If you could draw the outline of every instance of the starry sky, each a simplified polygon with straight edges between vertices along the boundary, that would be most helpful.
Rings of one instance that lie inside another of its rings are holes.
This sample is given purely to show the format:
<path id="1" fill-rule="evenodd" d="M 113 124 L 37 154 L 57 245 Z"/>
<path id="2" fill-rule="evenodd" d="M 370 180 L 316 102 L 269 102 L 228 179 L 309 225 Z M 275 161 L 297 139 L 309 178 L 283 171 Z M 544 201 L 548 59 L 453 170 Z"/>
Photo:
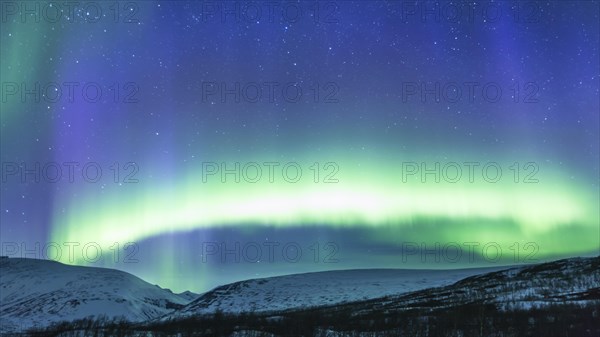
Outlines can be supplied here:
<path id="1" fill-rule="evenodd" d="M 474 8 L 464 2 L 435 3 L 391 2 L 236 2 L 139 1 L 108 3 L 73 9 L 21 2 L 2 3 L 0 42 L 2 97 L 0 104 L 2 175 L 0 229 L 3 255 L 52 258 L 67 263 L 118 268 L 175 291 L 205 291 L 219 284 L 249 278 L 311 271 L 357 268 L 457 268 L 533 262 L 570 256 L 597 255 L 600 249 L 599 140 L 600 27 L 599 2 L 478 2 Z"/>

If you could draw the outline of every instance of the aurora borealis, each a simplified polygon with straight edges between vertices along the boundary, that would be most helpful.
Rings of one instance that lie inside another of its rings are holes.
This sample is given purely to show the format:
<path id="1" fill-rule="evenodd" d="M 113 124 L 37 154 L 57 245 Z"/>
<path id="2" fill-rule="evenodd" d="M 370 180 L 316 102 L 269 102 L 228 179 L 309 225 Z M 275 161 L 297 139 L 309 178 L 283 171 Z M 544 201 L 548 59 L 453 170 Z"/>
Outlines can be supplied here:
<path id="1" fill-rule="evenodd" d="M 467 2 L 453 2 L 458 8 L 429 2 L 234 2 L 139 1 L 114 3 L 90 2 L 56 16 L 47 2 L 3 2 L 0 33 L 2 191 L 0 235 L 5 255 L 13 242 L 30 248 L 56 243 L 64 249 L 59 261 L 118 268 L 175 291 L 203 291 L 220 284 L 246 278 L 322 270 L 358 268 L 449 268 L 513 263 L 514 244 L 536 243 L 536 259 L 598 254 L 600 247 L 599 183 L 600 33 L 599 2 L 478 2 L 471 13 Z M 420 261 L 403 262 L 405 242 L 434 245 L 496 242 L 505 252 L 500 260 Z M 303 249 L 303 258 L 292 262 L 283 258 L 263 259 L 206 258 L 212 243 L 226 243 L 231 250 L 237 241 L 243 249 L 274 241 L 278 250 L 291 241 Z M 102 258 L 91 263 L 78 255 L 70 262 L 65 243 L 92 243 L 102 246 Z M 23 169 L 33 170 L 39 162 L 40 180 Z M 335 247 L 335 258 L 324 262 L 330 247 Z M 62 177 L 54 181 L 56 165 L 61 168 Z M 130 242 L 135 243 L 135 251 L 123 249 Z M 125 263 L 126 256 L 134 256 L 135 263 Z M 450 8 L 466 9 L 455 16 Z"/>

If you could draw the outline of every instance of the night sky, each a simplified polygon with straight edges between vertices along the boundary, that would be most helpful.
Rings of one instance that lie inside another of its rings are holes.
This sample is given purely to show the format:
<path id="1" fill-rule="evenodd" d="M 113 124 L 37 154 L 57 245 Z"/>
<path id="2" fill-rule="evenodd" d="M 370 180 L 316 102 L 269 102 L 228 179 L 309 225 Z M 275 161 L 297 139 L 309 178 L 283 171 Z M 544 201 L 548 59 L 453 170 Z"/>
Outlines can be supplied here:
<path id="1" fill-rule="evenodd" d="M 139 1 L 135 2 L 95 2 L 85 8 L 48 7 L 48 2 L 2 2 L 0 37 L 2 183 L 0 229 L 3 255 L 50 258 L 66 263 L 118 268 L 175 291 L 204 291 L 219 284 L 248 278 L 322 270 L 358 268 L 452 268 L 514 264 L 516 247 L 519 263 L 583 255 L 597 255 L 600 249 L 599 188 L 599 156 L 600 10 L 598 2 L 478 2 L 475 8 L 465 3 L 361 2 L 236 2 Z M 462 257 L 455 258 L 452 242 L 462 248 Z M 467 242 L 475 246 L 473 259 L 468 259 Z M 435 252 L 421 258 L 421 244 Z M 98 261 L 93 260 L 96 244 L 103 249 Z M 221 242 L 232 252 L 221 257 Z M 75 258 L 70 262 L 68 245 L 74 248 Z M 503 255 L 494 260 L 498 245 Z"/>

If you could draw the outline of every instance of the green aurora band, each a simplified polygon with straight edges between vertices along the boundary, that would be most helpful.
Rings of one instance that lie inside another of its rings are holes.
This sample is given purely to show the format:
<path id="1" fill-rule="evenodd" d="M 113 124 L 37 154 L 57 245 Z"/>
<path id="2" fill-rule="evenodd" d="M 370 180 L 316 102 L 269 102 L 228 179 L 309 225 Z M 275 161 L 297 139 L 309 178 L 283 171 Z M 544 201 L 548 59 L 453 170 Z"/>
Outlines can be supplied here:
<path id="1" fill-rule="evenodd" d="M 401 163 L 388 160 L 384 169 L 379 165 L 359 165 L 354 161 L 339 162 L 338 183 L 315 183 L 313 173 L 304 164 L 302 178 L 296 183 L 287 182 L 275 171 L 274 182 L 269 182 L 264 169 L 262 178 L 256 183 L 241 181 L 237 184 L 231 175 L 224 184 L 218 175 L 210 176 L 203 183 L 200 169 L 189 172 L 184 179 L 152 188 L 138 186 L 117 188 L 102 195 L 89 193 L 57 205 L 51 239 L 57 242 L 96 242 L 104 249 L 115 243 L 135 242 L 168 233 L 198 229 L 231 226 L 254 228 L 259 225 L 281 227 L 314 226 L 350 227 L 355 226 L 369 228 L 375 240 L 382 242 L 397 242 L 403 232 L 427 224 L 435 228 L 426 241 L 446 240 L 460 242 L 477 240 L 484 241 L 534 241 L 539 243 L 540 256 L 587 252 L 598 248 L 598 228 L 597 197 L 583 186 L 574 184 L 564 172 L 541 172 L 535 176 L 541 183 L 514 183 L 512 172 L 507 170 L 511 163 L 500 163 L 504 176 L 496 183 L 486 182 L 475 169 L 474 182 L 469 181 L 463 168 L 463 177 L 456 184 L 442 180 L 437 184 L 431 174 L 423 184 L 419 175 L 409 176 L 403 184 L 400 173 Z M 570 228 L 584 229 L 565 241 L 557 233 Z"/>

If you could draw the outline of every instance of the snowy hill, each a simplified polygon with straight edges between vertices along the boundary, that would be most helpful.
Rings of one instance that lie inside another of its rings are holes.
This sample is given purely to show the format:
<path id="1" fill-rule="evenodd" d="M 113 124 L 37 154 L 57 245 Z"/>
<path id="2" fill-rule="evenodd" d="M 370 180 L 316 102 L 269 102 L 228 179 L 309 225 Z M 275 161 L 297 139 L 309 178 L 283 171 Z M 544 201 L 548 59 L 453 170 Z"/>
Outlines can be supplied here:
<path id="1" fill-rule="evenodd" d="M 525 310 L 569 303 L 581 305 L 596 304 L 600 303 L 600 257 L 594 258 L 572 258 L 530 266 L 512 268 L 495 272 L 472 276 L 448 286 L 419 291 L 406 296 L 394 296 L 386 300 L 380 300 L 377 306 L 380 308 L 385 307 L 389 310 L 395 309 L 400 310 L 409 306 L 413 308 L 421 306 L 429 308 L 442 308 L 475 302 L 485 304 L 490 304 L 503 311 Z"/>
<path id="2" fill-rule="evenodd" d="M 378 328 L 378 336 L 417 335 L 435 336 L 440 335 L 458 336 L 475 335 L 519 336 L 523 335 L 566 336 L 598 336 L 600 332 L 598 317 L 600 313 L 600 257 L 590 258 L 573 258 L 529 266 L 513 268 L 469 277 L 450 285 L 364 301 L 291 312 L 281 321 L 289 327 L 290 322 L 307 322 L 306 317 L 311 317 L 312 327 L 327 336 L 347 336 L 341 331 L 347 331 L 351 325 L 355 331 L 372 331 L 374 326 Z"/>
<path id="3" fill-rule="evenodd" d="M 219 312 L 213 315 L 197 315 L 171 320 L 155 321 L 147 326 L 146 332 L 163 331 L 200 336 L 220 335 L 242 337 L 269 336 L 321 336 L 326 337 L 369 336 L 600 336 L 600 325 L 598 319 L 600 312 L 600 257 L 588 258 L 574 258 L 474 275 L 450 284 L 407 292 L 401 292 L 378 298 L 306 308 L 302 307 L 293 310 L 267 311 L 251 313 Z M 276 291 L 273 296 L 286 300 L 290 299 L 289 307 L 305 302 L 334 288 L 320 290 L 323 283 L 328 284 L 327 273 L 318 273 L 311 279 L 315 282 L 306 289 L 284 289 L 285 296 Z M 221 307 L 229 296 L 222 296 L 228 291 L 234 293 L 245 293 L 250 301 L 257 299 L 249 289 L 262 289 L 274 279 L 268 279 L 261 285 L 244 282 L 216 289 L 215 300 Z M 205 295 L 169 316 L 174 317 L 193 308 L 207 299 Z M 304 300 L 287 296 L 294 291 L 309 300 Z M 365 285 L 359 274 L 355 274 L 358 278 L 350 281 L 358 285 Z M 294 277 L 307 277 L 307 275 L 294 275 Z M 316 295 L 310 295 L 309 291 L 315 291 Z M 349 271 L 355 273 L 365 271 Z"/>
<path id="4" fill-rule="evenodd" d="M 317 336 L 395 336 L 402 335 L 443 336 L 490 335 L 597 336 L 600 330 L 596 322 L 600 308 L 600 257 L 590 258 L 575 258 L 528 266 L 454 270 L 394 270 L 384 269 L 317 272 L 243 281 L 219 287 L 200 296 L 188 292 L 177 294 L 149 284 L 134 276 L 117 270 L 69 266 L 50 261 L 23 259 L 0 259 L 0 316 L 4 332 L 35 326 L 48 326 L 51 322 L 67 321 L 71 323 L 51 327 L 42 333 L 57 335 L 140 336 L 192 334 L 200 336 L 220 335 L 241 337 L 290 335 Z M 87 316 L 102 317 L 115 318 L 121 316 L 132 322 L 145 322 L 141 324 L 112 324 L 106 320 L 76 321 Z"/>
<path id="5" fill-rule="evenodd" d="M 447 285 L 467 277 L 497 270 L 501 268 L 479 268 L 477 269 L 442 270 L 406 270 L 384 269 L 349 270 L 308 273 L 242 281 L 218 287 L 202 295 L 184 307 L 164 317 L 165 320 L 176 319 L 220 311 L 224 313 L 278 311 L 344 303 L 400 294 L 427 288 Z"/>
<path id="6" fill-rule="evenodd" d="M 77 319 L 93 316 L 105 315 L 111 318 L 121 317 L 133 322 L 146 321 L 166 314 L 188 303 L 195 294 L 191 293 L 176 294 L 146 282 L 130 274 L 117 270 L 101 268 L 71 266 L 48 260 L 13 258 L 1 258 L 0 263 L 0 332 L 26 329 L 33 326 L 43 327 L 54 322 Z"/>

